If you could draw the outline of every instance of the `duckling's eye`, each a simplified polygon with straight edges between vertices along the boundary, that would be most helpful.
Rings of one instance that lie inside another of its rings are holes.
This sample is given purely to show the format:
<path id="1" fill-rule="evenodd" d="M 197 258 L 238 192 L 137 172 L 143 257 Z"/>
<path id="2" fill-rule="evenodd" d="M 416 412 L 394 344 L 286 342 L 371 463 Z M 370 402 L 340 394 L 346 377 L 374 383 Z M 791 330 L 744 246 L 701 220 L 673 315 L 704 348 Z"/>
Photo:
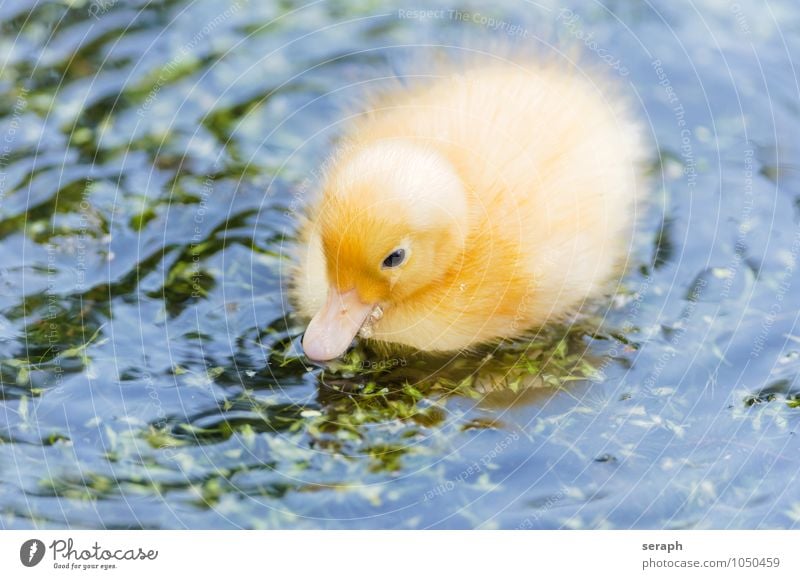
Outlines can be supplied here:
<path id="1" fill-rule="evenodd" d="M 406 257 L 406 250 L 401 248 L 397 249 L 391 253 L 383 260 L 382 264 L 382 268 L 392 268 L 396 267 L 400 265 L 404 262 Z"/>

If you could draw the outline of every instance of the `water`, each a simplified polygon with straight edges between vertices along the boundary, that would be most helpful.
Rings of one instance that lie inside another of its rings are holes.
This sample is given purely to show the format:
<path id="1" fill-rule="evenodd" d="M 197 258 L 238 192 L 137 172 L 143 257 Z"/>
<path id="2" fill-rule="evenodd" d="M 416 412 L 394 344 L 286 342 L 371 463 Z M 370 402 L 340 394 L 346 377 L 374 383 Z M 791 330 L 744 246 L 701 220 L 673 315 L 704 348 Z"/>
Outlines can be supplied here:
<path id="1" fill-rule="evenodd" d="M 151 7 L 141 0 L 55 3 L 9 0 L 0 5 L 0 248 L 0 528 L 789 528 L 800 522 L 800 342 L 797 261 L 800 245 L 799 85 L 796 74 L 800 12 L 792 1 L 671 3 L 535 4 L 527 2 L 436 4 L 431 14 L 401 12 L 390 1 L 331 3 L 170 1 Z M 312 189 L 316 171 L 340 129 L 341 108 L 368 86 L 439 44 L 474 46 L 477 38 L 547 52 L 547 42 L 585 44 L 585 62 L 618 77 L 649 124 L 653 184 L 624 291 L 592 312 L 600 330 L 553 328 L 537 336 L 530 348 L 518 344 L 459 360 L 385 357 L 364 350 L 327 372 L 296 356 L 302 322 L 294 318 L 283 290 L 289 265 L 286 251 L 300 202 Z"/>

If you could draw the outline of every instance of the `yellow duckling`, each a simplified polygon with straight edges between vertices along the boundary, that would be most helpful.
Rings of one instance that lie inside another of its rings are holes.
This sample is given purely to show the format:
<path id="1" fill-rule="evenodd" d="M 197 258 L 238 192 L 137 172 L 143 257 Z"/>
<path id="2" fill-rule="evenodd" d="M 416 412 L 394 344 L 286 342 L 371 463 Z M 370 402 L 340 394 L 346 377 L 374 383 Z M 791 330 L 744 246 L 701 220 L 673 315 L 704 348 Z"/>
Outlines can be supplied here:
<path id="1" fill-rule="evenodd" d="M 311 319 L 303 338 L 304 353 L 313 360 L 330 360 L 343 354 L 357 335 L 427 351 L 456 351 L 493 340 L 518 337 L 528 330 L 565 317 L 602 290 L 621 265 L 629 246 L 644 149 L 637 124 L 629 118 L 619 97 L 578 71 L 564 72 L 554 67 L 506 63 L 474 66 L 450 72 L 420 86 L 400 88 L 373 99 L 354 122 L 326 168 L 321 199 L 309 213 L 303 232 L 299 263 L 294 273 L 292 292 L 300 313 Z"/>

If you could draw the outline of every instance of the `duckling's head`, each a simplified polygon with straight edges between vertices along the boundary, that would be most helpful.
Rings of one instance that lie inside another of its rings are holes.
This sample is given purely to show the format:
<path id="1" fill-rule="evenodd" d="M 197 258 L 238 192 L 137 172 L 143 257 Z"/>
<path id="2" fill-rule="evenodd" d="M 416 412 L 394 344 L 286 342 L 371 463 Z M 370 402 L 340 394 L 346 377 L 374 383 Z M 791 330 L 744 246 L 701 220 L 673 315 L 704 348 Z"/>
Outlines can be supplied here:
<path id="1" fill-rule="evenodd" d="M 443 155 L 430 146 L 401 140 L 388 140 L 343 150 L 335 159 L 327 175 L 323 199 L 316 224 L 321 238 L 329 290 L 326 302 L 311 320 L 303 338 L 303 347 L 308 358 L 321 361 L 333 359 L 344 353 L 367 320 L 381 311 L 387 312 L 444 278 L 450 270 L 460 267 L 468 228 L 468 204 L 465 190 L 455 168 Z"/>

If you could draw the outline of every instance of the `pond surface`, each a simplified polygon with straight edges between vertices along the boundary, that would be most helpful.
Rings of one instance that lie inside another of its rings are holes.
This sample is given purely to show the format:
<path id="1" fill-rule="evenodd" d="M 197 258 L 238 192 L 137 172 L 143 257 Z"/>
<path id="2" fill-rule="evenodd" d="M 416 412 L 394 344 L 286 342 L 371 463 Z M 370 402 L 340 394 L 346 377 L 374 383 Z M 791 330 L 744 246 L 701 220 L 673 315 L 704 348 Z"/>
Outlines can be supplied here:
<path id="1" fill-rule="evenodd" d="M 413 3 L 441 11 L 419 14 L 382 1 L 325 2 L 114 1 L 6 1 L 0 8 L 0 528 L 787 528 L 800 526 L 800 282 L 796 265 L 800 248 L 800 90 L 794 58 L 800 55 L 800 12 L 794 0 L 752 1 L 556 3 Z M 310 366 L 297 352 L 303 322 L 294 317 L 284 292 L 297 210 L 314 189 L 319 166 L 341 130 L 342 109 L 367 86 L 434 53 L 500 41 L 543 54 L 566 44 L 584 46 L 584 63 L 617 78 L 647 123 L 654 181 L 623 290 L 569 328 L 548 328 L 530 340 L 454 360 L 403 354 L 387 358 L 360 348 L 333 368 Z"/>

